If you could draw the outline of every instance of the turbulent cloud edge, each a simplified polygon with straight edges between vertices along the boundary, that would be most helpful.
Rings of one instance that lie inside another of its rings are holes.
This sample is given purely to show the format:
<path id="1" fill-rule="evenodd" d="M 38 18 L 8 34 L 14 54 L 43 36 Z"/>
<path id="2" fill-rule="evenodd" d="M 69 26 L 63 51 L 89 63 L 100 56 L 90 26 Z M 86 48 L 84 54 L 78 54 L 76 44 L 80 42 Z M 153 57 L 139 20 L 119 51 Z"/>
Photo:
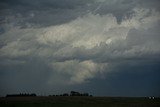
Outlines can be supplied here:
<path id="1" fill-rule="evenodd" d="M 61 74 L 65 74 L 68 75 L 67 80 L 63 80 L 68 84 L 83 83 L 90 79 L 94 78 L 98 73 L 103 72 L 108 72 L 102 68 L 107 69 L 108 65 L 112 65 L 112 60 L 120 59 L 124 60 L 128 58 L 143 57 L 150 54 L 155 55 L 160 53 L 160 48 L 159 39 L 159 30 L 153 31 L 153 28 L 159 26 L 158 24 L 160 20 L 160 13 L 154 10 L 148 9 L 138 8 L 134 8 L 131 17 L 127 18 L 124 17 L 121 23 L 118 23 L 116 18 L 113 14 L 102 15 L 89 13 L 70 22 L 64 24 L 52 26 L 44 28 L 27 28 L 23 29 L 16 27 L 14 27 L 1 35 L 1 39 L 0 58 L 4 60 L 8 60 L 9 59 L 18 62 L 17 60 L 22 60 L 27 61 L 27 58 L 31 57 L 43 60 L 46 63 L 53 68 L 53 72 L 57 72 Z M 51 75 L 50 83 L 55 82 Z M 151 40 L 151 42 L 145 42 L 145 37 L 147 40 Z"/>

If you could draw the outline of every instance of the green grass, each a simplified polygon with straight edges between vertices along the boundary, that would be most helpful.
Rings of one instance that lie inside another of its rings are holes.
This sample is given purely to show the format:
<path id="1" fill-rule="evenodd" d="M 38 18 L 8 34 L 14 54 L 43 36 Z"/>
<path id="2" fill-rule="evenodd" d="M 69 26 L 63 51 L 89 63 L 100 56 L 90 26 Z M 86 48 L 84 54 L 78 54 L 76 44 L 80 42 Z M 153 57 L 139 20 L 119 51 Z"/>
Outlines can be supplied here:
<path id="1" fill-rule="evenodd" d="M 17 97 L 11 98 L 12 97 L 8 98 L 1 98 L 0 101 L 0 107 L 160 107 L 160 98 L 153 99 L 143 98 L 131 98 L 113 97 Z"/>

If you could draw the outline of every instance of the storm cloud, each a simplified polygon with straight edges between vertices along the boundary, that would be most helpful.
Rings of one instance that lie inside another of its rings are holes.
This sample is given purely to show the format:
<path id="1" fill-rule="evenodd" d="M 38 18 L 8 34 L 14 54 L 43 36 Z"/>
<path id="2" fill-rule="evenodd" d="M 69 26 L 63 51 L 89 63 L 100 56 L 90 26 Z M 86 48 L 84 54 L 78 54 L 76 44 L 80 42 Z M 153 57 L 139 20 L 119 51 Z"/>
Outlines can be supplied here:
<path id="1" fill-rule="evenodd" d="M 30 0 L 15 0 L 14 2 L 2 0 L 0 14 L 1 14 L 0 21 L 1 25 L 0 30 L 0 86 L 1 94 L 23 91 L 47 92 L 47 95 L 53 89 L 55 92 L 72 89 L 82 90 L 76 87 L 84 86 L 88 90 L 92 87 L 98 86 L 98 85 L 101 80 L 101 84 L 105 84 L 103 81 L 109 84 L 107 79 L 112 78 L 110 75 L 117 75 L 121 73 L 128 75 L 128 71 L 137 75 L 154 73 L 159 75 L 160 49 L 160 9 L 158 4 L 159 0 L 148 1 L 150 0 L 92 0 L 94 1 L 86 0 L 36 0 L 31 2 Z M 151 86 L 146 93 L 138 94 L 136 96 L 147 95 L 156 95 L 160 94 L 157 90 L 159 90 L 158 84 L 160 81 L 155 75 L 155 79 L 151 80 L 156 82 L 153 86 L 145 84 L 144 88 Z M 111 94 L 105 92 L 106 87 L 102 92 L 107 95 Z M 102 96 L 102 93 L 92 92 Z M 115 95 L 114 92 L 109 89 L 112 94 L 111 95 Z M 148 82 L 149 80 L 145 79 L 144 83 Z M 121 95 L 124 92 L 121 92 L 116 95 Z M 135 95 L 129 93 L 125 95 Z M 129 86 L 127 85 L 122 88 L 126 88 Z M 91 85 L 85 86 L 87 84 L 91 84 Z M 97 82 L 94 81 L 98 78 Z M 125 83 L 122 78 L 123 83 Z M 143 88 L 139 90 L 144 90 Z"/>

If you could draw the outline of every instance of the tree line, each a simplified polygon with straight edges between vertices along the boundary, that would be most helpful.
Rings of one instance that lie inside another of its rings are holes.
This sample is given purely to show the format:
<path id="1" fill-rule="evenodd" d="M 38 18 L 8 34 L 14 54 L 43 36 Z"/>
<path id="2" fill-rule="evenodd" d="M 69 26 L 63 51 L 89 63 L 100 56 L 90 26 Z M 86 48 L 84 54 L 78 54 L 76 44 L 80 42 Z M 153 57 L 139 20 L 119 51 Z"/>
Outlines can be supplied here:
<path id="1" fill-rule="evenodd" d="M 26 93 L 21 93 L 19 94 L 7 94 L 6 97 L 27 97 L 32 96 L 33 97 L 38 96 L 34 93 L 30 93 L 32 94 Z"/>
<path id="2" fill-rule="evenodd" d="M 67 93 L 62 94 L 58 95 L 48 95 L 51 96 L 93 96 L 88 93 L 82 93 L 74 91 L 71 91 L 69 94 Z"/>
<path id="3" fill-rule="evenodd" d="M 82 93 L 74 91 L 72 91 L 68 94 L 69 93 L 65 93 L 57 95 L 49 95 L 50 97 L 53 96 L 91 96 L 89 97 L 93 96 L 88 93 Z M 38 96 L 34 93 L 28 94 L 30 93 L 22 93 L 18 94 L 7 94 L 6 97 L 35 97 Z"/>

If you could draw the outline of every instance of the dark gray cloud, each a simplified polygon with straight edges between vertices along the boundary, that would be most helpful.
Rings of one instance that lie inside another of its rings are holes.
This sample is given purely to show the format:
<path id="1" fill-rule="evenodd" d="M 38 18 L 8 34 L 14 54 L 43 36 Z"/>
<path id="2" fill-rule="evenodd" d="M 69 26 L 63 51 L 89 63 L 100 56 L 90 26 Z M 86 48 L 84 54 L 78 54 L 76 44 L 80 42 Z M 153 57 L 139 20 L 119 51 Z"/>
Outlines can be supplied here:
<path id="1" fill-rule="evenodd" d="M 33 1 L 27 0 L 22 0 L 24 1 L 18 0 L 13 1 L 7 0 L 2 0 L 0 4 L 1 4 L 1 14 L 8 23 L 11 23 L 15 25 L 21 26 L 22 28 L 26 27 L 35 26 L 39 27 L 65 23 L 77 18 L 78 17 L 88 13 L 88 12 L 92 12 L 94 14 L 102 14 L 102 15 L 110 13 L 112 14 L 120 21 L 123 19 L 124 15 L 129 17 L 131 12 L 134 7 L 146 8 L 150 8 L 154 7 L 155 9 L 159 10 L 159 1 L 157 0 L 150 2 L 150 0 L 144 0 L 146 1 L 140 0 L 127 0 L 129 1 L 123 0 L 113 0 L 115 1 L 108 0 L 110 1 L 102 0 L 104 1 L 98 0 L 71 0 L 37 0 Z M 115 7 L 117 8 L 112 8 Z"/>
<path id="2" fill-rule="evenodd" d="M 35 0 L 31 2 L 30 0 L 17 0 L 13 1 L 5 0 L 1 0 L 0 19 L 0 81 L 0 87 L 1 95 L 5 95 L 6 93 L 27 92 L 36 92 L 40 94 L 43 93 L 49 94 L 55 92 L 55 93 L 67 91 L 74 89 L 82 91 L 90 91 L 98 95 L 119 95 L 132 96 L 159 95 L 158 89 L 160 89 L 157 75 L 159 75 L 160 47 L 160 38 L 159 34 L 160 22 L 160 18 L 159 1 L 157 0 L 150 1 L 150 0 L 72 0 Z M 132 90 L 129 82 L 130 82 L 135 83 Z M 141 87 L 135 91 L 134 92 L 135 87 Z M 103 89 L 104 90 L 99 92 L 97 91 Z M 109 88 L 108 92 L 104 91 Z M 138 80 L 134 80 L 137 76 Z M 118 91 L 114 89 L 120 89 Z"/>
<path id="3" fill-rule="evenodd" d="M 46 26 L 55 24 L 59 24 L 67 22 L 76 18 L 80 15 L 83 15 L 86 11 L 88 7 L 86 6 L 88 2 L 87 0 L 83 1 L 79 0 L 71 1 L 73 0 L 58 0 L 60 1 L 54 0 L 37 0 L 33 1 L 27 0 L 20 1 L 22 0 L 16 0 L 13 2 L 9 0 L 3 0 L 5 1 L 1 1 L 1 15 L 4 14 L 4 17 L 10 17 L 13 19 L 7 19 L 7 21 L 18 24 L 19 25 L 23 27 L 28 27 L 27 24 L 29 24 L 31 26 L 35 25 L 39 27 L 42 26 Z"/>

